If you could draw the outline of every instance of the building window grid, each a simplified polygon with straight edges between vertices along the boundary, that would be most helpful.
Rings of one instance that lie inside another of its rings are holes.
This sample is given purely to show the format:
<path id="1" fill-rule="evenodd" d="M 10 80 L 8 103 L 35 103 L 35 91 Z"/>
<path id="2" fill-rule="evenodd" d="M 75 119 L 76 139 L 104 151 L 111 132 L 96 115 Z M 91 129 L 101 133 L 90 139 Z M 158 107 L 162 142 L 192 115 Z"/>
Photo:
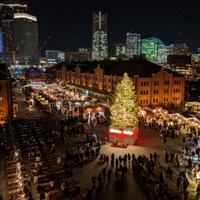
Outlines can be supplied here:
<path id="1" fill-rule="evenodd" d="M 148 99 L 141 99 L 140 102 L 140 104 L 148 104 Z"/>
<path id="2" fill-rule="evenodd" d="M 180 93 L 180 89 L 174 89 L 174 93 Z"/>
<path id="3" fill-rule="evenodd" d="M 159 91 L 158 90 L 154 90 L 154 94 L 159 94 Z"/>
<path id="4" fill-rule="evenodd" d="M 173 97 L 173 101 L 179 101 L 180 99 L 180 97 Z"/>
<path id="5" fill-rule="evenodd" d="M 175 80 L 174 83 L 174 85 L 180 85 L 181 83 L 181 81 L 179 80 Z"/>
<path id="6" fill-rule="evenodd" d="M 158 99 L 156 97 L 154 100 L 153 98 L 153 103 L 158 103 Z"/>
<path id="7" fill-rule="evenodd" d="M 149 86 L 149 82 L 147 81 L 141 81 L 141 86 Z"/>
<path id="8" fill-rule="evenodd" d="M 158 86 L 159 85 L 159 81 L 154 81 L 154 86 Z"/>
<path id="9" fill-rule="evenodd" d="M 164 89 L 164 93 L 166 94 L 170 92 L 169 91 L 168 89 Z"/>
<path id="10" fill-rule="evenodd" d="M 164 81 L 164 85 L 169 85 L 169 79 L 168 81 Z"/>
<path id="11" fill-rule="evenodd" d="M 148 90 L 141 90 L 140 93 L 140 95 L 148 95 Z"/>

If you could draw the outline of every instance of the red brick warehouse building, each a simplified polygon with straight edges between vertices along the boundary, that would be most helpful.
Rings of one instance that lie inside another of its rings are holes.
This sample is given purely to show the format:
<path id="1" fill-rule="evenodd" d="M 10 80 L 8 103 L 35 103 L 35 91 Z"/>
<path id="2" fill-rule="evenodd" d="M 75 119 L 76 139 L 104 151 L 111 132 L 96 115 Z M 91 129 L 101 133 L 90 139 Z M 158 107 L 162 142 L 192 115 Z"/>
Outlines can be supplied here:
<path id="1" fill-rule="evenodd" d="M 138 105 L 142 107 L 151 106 L 172 105 L 180 105 L 184 102 L 185 84 L 185 80 L 184 76 L 173 71 L 169 69 L 164 68 L 160 66 L 150 62 L 145 59 L 141 58 L 136 58 L 132 60 L 107 61 L 97 62 L 98 61 L 90 62 L 83 62 L 65 63 L 58 65 L 56 70 L 57 76 L 57 80 L 61 81 L 64 84 L 71 84 L 88 88 L 92 90 L 98 91 L 104 93 L 112 93 L 117 85 L 121 80 L 126 71 L 134 83 L 136 92 L 138 97 Z"/>

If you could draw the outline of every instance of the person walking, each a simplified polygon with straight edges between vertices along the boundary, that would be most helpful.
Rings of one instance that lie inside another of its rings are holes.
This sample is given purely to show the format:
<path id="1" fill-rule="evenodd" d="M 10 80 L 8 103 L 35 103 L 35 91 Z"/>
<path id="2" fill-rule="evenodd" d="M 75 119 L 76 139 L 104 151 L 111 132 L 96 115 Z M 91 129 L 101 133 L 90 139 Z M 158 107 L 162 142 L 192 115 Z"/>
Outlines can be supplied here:
<path id="1" fill-rule="evenodd" d="M 155 151 L 154 156 L 154 162 L 156 165 L 158 155 L 157 154 Z"/>

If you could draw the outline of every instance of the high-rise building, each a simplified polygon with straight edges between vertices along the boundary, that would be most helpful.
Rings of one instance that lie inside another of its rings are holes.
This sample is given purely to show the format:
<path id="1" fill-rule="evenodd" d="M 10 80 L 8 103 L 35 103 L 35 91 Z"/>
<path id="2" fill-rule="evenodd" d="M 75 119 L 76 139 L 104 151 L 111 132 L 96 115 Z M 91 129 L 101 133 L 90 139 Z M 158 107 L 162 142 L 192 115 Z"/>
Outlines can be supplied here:
<path id="1" fill-rule="evenodd" d="M 133 56 L 135 56 L 139 54 L 139 50 L 141 35 L 136 33 L 130 33 L 128 32 L 126 36 L 126 56 L 129 58 L 133 58 Z"/>
<path id="2" fill-rule="evenodd" d="M 54 59 L 62 61 L 66 60 L 65 59 L 65 52 L 64 51 L 52 50 L 45 50 L 45 57 L 49 59 Z"/>
<path id="3" fill-rule="evenodd" d="M 170 51 L 171 49 L 170 54 L 173 55 L 188 55 L 189 51 L 189 50 L 188 46 L 184 43 L 180 43 L 176 44 L 171 44 L 170 47 Z"/>
<path id="4" fill-rule="evenodd" d="M 117 43 L 116 45 L 115 43 L 115 56 L 118 58 L 124 58 L 126 53 L 126 44 L 121 43 Z"/>
<path id="5" fill-rule="evenodd" d="M 38 26 L 37 19 L 35 16 L 25 13 L 15 13 L 14 15 L 13 30 L 13 34 L 15 47 L 14 50 L 15 54 L 14 59 L 15 62 L 21 64 L 38 65 L 39 61 L 38 48 Z"/>
<path id="6" fill-rule="evenodd" d="M 13 27 L 14 13 L 26 13 L 27 11 L 27 5 L 13 4 L 0 4 L 1 18 L 1 22 L 2 40 L 3 38 L 2 47 L 3 47 L 2 52 L 2 58 L 4 61 L 11 62 L 13 61 L 14 41 L 13 36 Z"/>
<path id="7" fill-rule="evenodd" d="M 76 61 L 74 62 L 81 61 L 79 62 L 90 61 L 91 59 L 91 57 L 90 52 L 83 52 L 77 51 L 79 52 L 66 52 L 65 55 L 65 60 L 69 62 Z"/>
<path id="8" fill-rule="evenodd" d="M 100 10 L 98 13 L 93 13 L 93 24 L 92 41 L 92 60 L 103 60 L 108 58 L 108 54 L 107 33 L 107 14 L 102 14 Z"/>

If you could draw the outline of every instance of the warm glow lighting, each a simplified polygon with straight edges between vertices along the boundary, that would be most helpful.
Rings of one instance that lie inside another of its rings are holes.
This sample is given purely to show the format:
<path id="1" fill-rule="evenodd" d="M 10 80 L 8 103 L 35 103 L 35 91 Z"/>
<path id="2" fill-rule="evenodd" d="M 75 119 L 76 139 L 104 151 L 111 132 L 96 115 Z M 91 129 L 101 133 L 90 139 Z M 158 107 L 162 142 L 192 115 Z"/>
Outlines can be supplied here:
<path id="1" fill-rule="evenodd" d="M 123 132 L 117 129 L 110 129 L 110 132 L 116 133 L 120 133 L 121 134 Z"/>
<path id="2" fill-rule="evenodd" d="M 130 131 L 124 130 L 123 134 L 132 135 L 133 135 L 133 131 Z"/>

